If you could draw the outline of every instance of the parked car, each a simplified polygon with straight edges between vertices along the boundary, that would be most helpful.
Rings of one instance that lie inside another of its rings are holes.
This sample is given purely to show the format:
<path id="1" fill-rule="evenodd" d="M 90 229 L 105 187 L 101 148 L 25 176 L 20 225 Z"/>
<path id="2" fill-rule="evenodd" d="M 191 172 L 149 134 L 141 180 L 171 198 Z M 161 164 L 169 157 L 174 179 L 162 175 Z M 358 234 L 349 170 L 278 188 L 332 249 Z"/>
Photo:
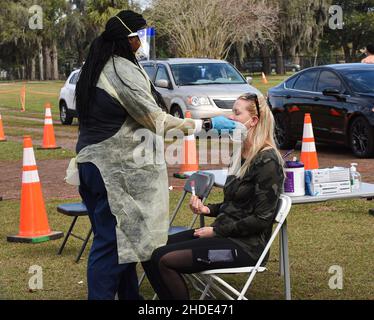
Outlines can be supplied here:
<path id="1" fill-rule="evenodd" d="M 297 72 L 301 70 L 301 66 L 298 64 L 290 62 L 285 62 L 284 67 L 286 72 Z M 271 72 L 274 73 L 276 72 L 276 65 L 275 63 L 271 63 Z"/>
<path id="2" fill-rule="evenodd" d="M 75 89 L 79 76 L 80 69 L 73 71 L 69 76 L 64 85 L 60 91 L 59 100 L 60 120 L 63 125 L 71 125 L 73 121 L 74 117 L 77 117 L 75 102 Z"/>
<path id="3" fill-rule="evenodd" d="M 253 73 L 258 72 L 262 72 L 263 70 L 263 66 L 262 61 L 246 61 L 242 66 L 242 70 L 246 72 Z"/>
<path id="4" fill-rule="evenodd" d="M 350 64 L 339 64 L 314 67 L 301 71 L 275 87 L 271 88 L 268 92 L 268 102 L 272 109 L 277 126 L 276 131 L 276 137 L 280 148 L 293 148 L 298 140 L 302 140 L 304 113 L 311 113 L 315 140 L 321 142 L 344 144 L 350 147 L 354 155 L 361 158 L 372 157 L 374 153 L 374 65 L 355 63 Z"/>
<path id="5" fill-rule="evenodd" d="M 230 114 L 234 103 L 238 96 L 244 93 L 249 92 L 260 94 L 259 91 L 249 84 L 252 78 L 245 78 L 236 68 L 226 61 L 210 59 L 178 58 L 171 59 L 144 61 L 140 62 L 164 100 L 170 114 L 182 118 L 187 110 L 191 111 L 192 117 L 203 119 L 225 114 Z"/>

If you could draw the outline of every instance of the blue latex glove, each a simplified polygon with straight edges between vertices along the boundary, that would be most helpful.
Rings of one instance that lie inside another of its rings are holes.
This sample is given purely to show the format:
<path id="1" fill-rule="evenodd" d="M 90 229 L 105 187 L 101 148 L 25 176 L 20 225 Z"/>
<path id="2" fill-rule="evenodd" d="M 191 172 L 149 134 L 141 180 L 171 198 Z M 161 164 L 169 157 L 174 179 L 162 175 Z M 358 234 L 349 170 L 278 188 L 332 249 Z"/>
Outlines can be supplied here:
<path id="1" fill-rule="evenodd" d="M 224 116 L 218 116 L 211 118 L 212 128 L 212 129 L 216 129 L 220 134 L 221 130 L 227 130 L 230 132 L 232 132 L 236 127 L 236 122 L 231 120 Z"/>

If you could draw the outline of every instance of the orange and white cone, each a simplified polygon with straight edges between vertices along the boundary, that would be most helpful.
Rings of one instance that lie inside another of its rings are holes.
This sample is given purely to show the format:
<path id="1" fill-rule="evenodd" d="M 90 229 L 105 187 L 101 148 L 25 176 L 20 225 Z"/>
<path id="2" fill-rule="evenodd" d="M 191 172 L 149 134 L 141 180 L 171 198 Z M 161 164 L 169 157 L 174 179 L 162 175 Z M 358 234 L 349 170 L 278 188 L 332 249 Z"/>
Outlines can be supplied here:
<path id="1" fill-rule="evenodd" d="M 304 164 L 305 170 L 319 169 L 318 159 L 316 149 L 311 117 L 309 113 L 306 113 L 304 117 L 304 123 L 302 143 L 302 147 L 300 159 Z"/>
<path id="2" fill-rule="evenodd" d="M 7 241 L 12 242 L 21 242 L 36 243 L 61 238 L 64 234 L 61 232 L 52 232 L 49 225 L 39 177 L 34 154 L 31 137 L 29 136 L 24 136 L 23 163 L 22 183 L 19 232 L 17 235 L 7 237 Z"/>
<path id="3" fill-rule="evenodd" d="M 6 141 L 6 139 L 3 128 L 2 117 L 0 113 L 0 142 L 2 142 Z"/>
<path id="4" fill-rule="evenodd" d="M 187 177 L 184 172 L 195 172 L 199 170 L 199 168 L 197 156 L 197 152 L 195 135 L 193 134 L 188 136 L 184 136 L 183 148 L 182 153 L 182 163 L 179 172 L 174 174 L 174 177 L 181 178 L 183 179 Z M 190 111 L 186 111 L 185 116 L 185 118 L 192 118 L 191 115 Z"/>
<path id="5" fill-rule="evenodd" d="M 57 149 L 61 147 L 56 146 L 55 136 L 54 132 L 52 116 L 50 103 L 46 103 L 45 106 L 45 114 L 44 129 L 42 146 L 37 149 Z"/>
<path id="6" fill-rule="evenodd" d="M 262 74 L 262 82 L 265 84 L 269 83 L 268 82 L 268 81 L 265 74 L 264 73 L 263 71 Z"/>

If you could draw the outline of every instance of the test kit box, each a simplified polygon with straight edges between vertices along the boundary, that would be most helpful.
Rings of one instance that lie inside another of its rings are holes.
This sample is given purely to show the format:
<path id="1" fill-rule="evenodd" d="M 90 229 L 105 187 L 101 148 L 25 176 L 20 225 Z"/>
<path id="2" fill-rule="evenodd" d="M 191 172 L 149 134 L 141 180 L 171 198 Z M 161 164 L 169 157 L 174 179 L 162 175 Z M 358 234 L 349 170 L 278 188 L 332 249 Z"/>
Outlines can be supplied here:
<path id="1" fill-rule="evenodd" d="M 319 195 L 343 194 L 347 193 L 351 193 L 351 190 L 350 181 L 342 181 L 338 182 L 320 183 L 312 183 L 311 186 L 311 191 L 314 196 Z"/>
<path id="2" fill-rule="evenodd" d="M 332 168 L 318 169 L 310 170 L 311 174 L 311 183 L 314 184 L 328 183 L 337 182 L 345 182 L 350 181 L 350 173 L 349 168 L 336 167 Z"/>

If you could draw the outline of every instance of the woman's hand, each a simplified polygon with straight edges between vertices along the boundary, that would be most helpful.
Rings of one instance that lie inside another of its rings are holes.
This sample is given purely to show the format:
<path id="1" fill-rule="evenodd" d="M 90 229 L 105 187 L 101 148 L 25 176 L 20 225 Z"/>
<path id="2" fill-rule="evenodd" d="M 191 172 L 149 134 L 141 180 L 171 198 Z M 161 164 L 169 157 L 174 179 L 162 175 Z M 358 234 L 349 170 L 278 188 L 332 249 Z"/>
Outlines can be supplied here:
<path id="1" fill-rule="evenodd" d="M 194 214 L 209 214 L 210 212 L 210 211 L 209 207 L 203 205 L 201 200 L 197 197 L 199 196 L 191 196 L 190 203 L 189 202 L 190 208 Z"/>
<path id="2" fill-rule="evenodd" d="M 194 235 L 196 237 L 203 238 L 207 238 L 214 237 L 215 235 L 215 233 L 213 227 L 204 227 L 195 230 Z"/>

